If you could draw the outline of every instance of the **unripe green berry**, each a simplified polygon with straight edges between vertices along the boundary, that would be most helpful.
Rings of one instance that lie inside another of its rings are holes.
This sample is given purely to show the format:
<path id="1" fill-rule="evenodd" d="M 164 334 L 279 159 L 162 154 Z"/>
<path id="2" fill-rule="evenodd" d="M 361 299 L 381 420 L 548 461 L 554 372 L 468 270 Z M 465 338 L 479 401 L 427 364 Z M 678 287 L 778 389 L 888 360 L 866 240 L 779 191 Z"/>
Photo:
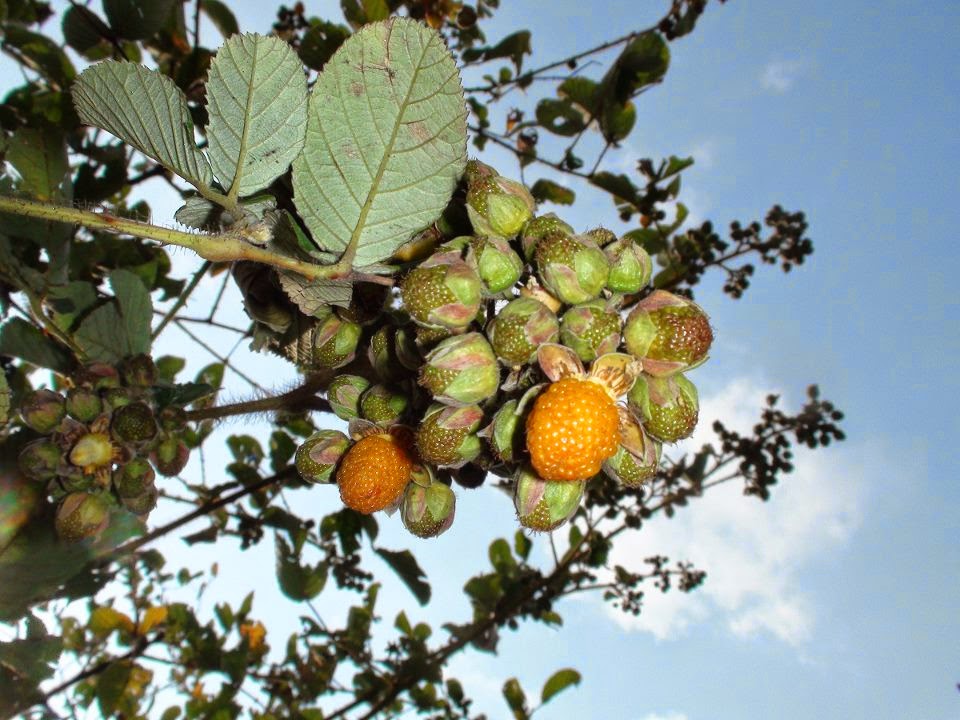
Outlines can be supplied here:
<path id="1" fill-rule="evenodd" d="M 503 364 L 514 367 L 531 362 L 535 359 L 537 351 L 541 344 L 556 342 L 559 335 L 559 324 L 555 314 L 540 301 L 527 297 L 521 297 L 512 301 L 500 310 L 487 329 L 487 334 L 494 352 Z"/>
<path id="2" fill-rule="evenodd" d="M 544 481 L 529 467 L 520 467 L 514 477 L 515 485 L 514 502 L 519 522 L 525 527 L 535 531 L 548 532 L 555 530 L 569 520 L 579 507 L 585 487 L 585 481 Z"/>
<path id="3" fill-rule="evenodd" d="M 98 536 L 106 527 L 109 521 L 109 506 L 107 502 L 102 496 L 86 493 L 71 493 L 64 498 L 57 510 L 55 521 L 56 532 L 62 541 L 69 543 L 74 543 Z"/>
<path id="4" fill-rule="evenodd" d="M 26 393 L 21 403 L 20 414 L 25 424 L 38 433 L 45 434 L 53 432 L 60 424 L 66 414 L 65 399 L 59 394 L 50 390 L 42 389 Z"/>
<path id="5" fill-rule="evenodd" d="M 18 458 L 18 465 L 22 473 L 30 479 L 39 481 L 48 480 L 56 476 L 61 459 L 62 451 L 58 445 L 46 439 L 40 439 L 29 443 L 23 447 Z"/>
<path id="6" fill-rule="evenodd" d="M 370 386 L 370 382 L 361 376 L 351 375 L 340 375 L 331 381 L 327 389 L 327 398 L 334 413 L 343 420 L 350 420 L 359 416 L 360 412 L 360 397 Z"/>
<path id="7" fill-rule="evenodd" d="M 563 315 L 560 328 L 560 342 L 575 351 L 582 361 L 591 362 L 599 356 L 616 351 L 620 343 L 621 319 L 616 310 L 608 308 L 603 301 L 598 300 L 575 306 Z"/>
<path id="8" fill-rule="evenodd" d="M 337 463 L 350 446 L 350 440 L 344 433 L 334 430 L 320 430 L 312 435 L 297 448 L 295 456 L 295 465 L 300 475 L 306 482 L 315 483 L 324 483 L 332 481 L 332 473 Z"/>
<path id="9" fill-rule="evenodd" d="M 96 419 L 103 411 L 103 403 L 98 392 L 88 387 L 79 386 L 69 390 L 66 397 L 66 410 L 69 415 L 80 422 L 89 423 Z"/>
<path id="10" fill-rule="evenodd" d="M 422 538 L 437 537 L 451 527 L 455 513 L 455 496 L 452 490 L 443 483 L 434 481 L 427 488 L 412 482 L 407 486 L 400 508 L 402 522 L 407 530 L 416 536 Z"/>
<path id="11" fill-rule="evenodd" d="M 137 443 L 152 440 L 156 435 L 158 430 L 156 420 L 150 407 L 145 403 L 137 401 L 121 407 L 114 412 L 111 423 L 111 432 L 114 438 L 120 442 L 130 442 Z"/>

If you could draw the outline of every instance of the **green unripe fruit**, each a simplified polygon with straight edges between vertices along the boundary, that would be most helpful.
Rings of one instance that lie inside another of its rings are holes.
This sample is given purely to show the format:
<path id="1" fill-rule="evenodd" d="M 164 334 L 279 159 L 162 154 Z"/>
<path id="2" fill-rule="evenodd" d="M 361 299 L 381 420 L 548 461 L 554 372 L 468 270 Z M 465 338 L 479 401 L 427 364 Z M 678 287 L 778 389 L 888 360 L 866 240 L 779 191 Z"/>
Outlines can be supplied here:
<path id="1" fill-rule="evenodd" d="M 639 377 L 628 395 L 629 406 L 641 420 L 647 433 L 662 442 L 673 443 L 690 436 L 696 427 L 699 410 L 698 393 L 693 383 L 680 373 L 664 378 L 643 375 Z"/>
<path id="2" fill-rule="evenodd" d="M 69 390 L 66 397 L 66 410 L 69 415 L 80 422 L 89 423 L 96 419 L 103 411 L 103 403 L 98 392 L 88 387 L 79 386 Z"/>
<path id="3" fill-rule="evenodd" d="M 53 432 L 60 424 L 66 414 L 65 399 L 57 393 L 46 389 L 42 389 L 26 393 L 21 404 L 20 413 L 25 424 L 36 432 L 46 434 Z"/>
<path id="4" fill-rule="evenodd" d="M 370 386 L 370 382 L 362 377 L 354 375 L 340 375 L 331 381 L 327 389 L 327 398 L 334 413 L 340 418 L 348 421 L 359 416 L 360 412 L 360 397 Z"/>
<path id="5" fill-rule="evenodd" d="M 156 506 L 159 497 L 159 493 L 156 487 L 149 487 L 140 495 L 133 497 L 126 497 L 121 499 L 121 502 L 128 511 L 134 514 L 143 516 L 149 514 Z"/>
<path id="6" fill-rule="evenodd" d="M 116 410 L 132 403 L 136 397 L 136 392 L 128 388 L 120 387 L 111 387 L 104 390 L 102 394 L 104 405 L 106 410 Z"/>
<path id="7" fill-rule="evenodd" d="M 538 276 L 543 286 L 553 295 L 565 304 L 579 304 L 597 298 L 605 286 L 609 275 L 609 261 L 603 251 L 591 240 L 582 236 L 574 236 L 554 234 L 545 237 L 536 244 L 535 258 Z"/>
<path id="8" fill-rule="evenodd" d="M 75 378 L 76 385 L 87 387 L 99 391 L 120 387 L 120 377 L 118 372 L 113 366 L 102 363 L 93 363 L 86 366 L 79 371 Z"/>
<path id="9" fill-rule="evenodd" d="M 382 385 L 374 385 L 361 396 L 360 412 L 361 417 L 382 426 L 388 426 L 398 422 L 406 410 L 409 403 L 407 396 L 393 391 Z"/>
<path id="10" fill-rule="evenodd" d="M 420 372 L 419 383 L 431 392 L 438 401 L 453 405 L 467 405 L 479 402 L 495 395 L 499 387 L 500 369 L 491 345 L 482 334 L 475 332 L 448 338 L 440 342 L 426 357 Z"/>
<path id="11" fill-rule="evenodd" d="M 400 509 L 402 522 L 407 530 L 416 536 L 422 538 L 437 537 L 451 527 L 455 513 L 455 495 L 449 487 L 442 483 L 434 481 L 427 488 L 411 481 L 405 492 Z"/>
<path id="12" fill-rule="evenodd" d="M 333 481 L 332 474 L 336 465 L 350 446 L 350 440 L 344 433 L 333 430 L 320 430 L 312 435 L 297 448 L 295 456 L 295 465 L 300 475 L 306 482 L 315 483 L 324 483 Z"/>
<path id="13" fill-rule="evenodd" d="M 499 460 L 510 463 L 518 460 L 524 448 L 524 434 L 522 430 L 521 415 L 516 411 L 520 402 L 516 399 L 512 399 L 504 403 L 494 416 L 492 424 L 482 432 L 487 438 L 493 452 Z"/>
<path id="14" fill-rule="evenodd" d="M 610 272 L 607 282 L 607 288 L 615 293 L 626 294 L 636 293 L 643 289 L 650 281 L 652 274 L 652 261 L 646 250 L 627 236 L 605 246 L 604 251 L 610 262 Z"/>
<path id="15" fill-rule="evenodd" d="M 644 372 L 651 375 L 663 377 L 692 369 L 705 362 L 713 339 L 713 332 L 706 314 L 699 305 L 690 300 L 658 289 L 642 300 L 630 313 L 624 327 L 624 340 L 628 351 L 643 362 Z"/>
<path id="16" fill-rule="evenodd" d="M 639 487 L 656 476 L 662 448 L 661 444 L 651 438 L 647 438 L 648 446 L 645 451 L 644 457 L 638 457 L 620 446 L 612 457 L 607 459 L 603 464 L 603 468 L 607 475 L 616 480 L 623 486 L 633 488 Z"/>
<path id="17" fill-rule="evenodd" d="M 573 307 L 565 313 L 561 321 L 560 332 L 560 341 L 575 352 L 583 362 L 590 362 L 602 355 L 616 351 L 620 343 L 621 319 L 616 310 L 608 308 L 603 301 L 598 300 Z"/>
<path id="18" fill-rule="evenodd" d="M 544 238 L 552 235 L 571 236 L 575 234 L 573 227 L 563 221 L 553 213 L 549 213 L 534 218 L 524 227 L 521 237 L 521 242 L 524 256 L 527 261 L 533 261 L 537 245 Z"/>
<path id="19" fill-rule="evenodd" d="M 61 540 L 68 543 L 75 543 L 100 535 L 106 527 L 109 521 L 109 506 L 106 500 L 101 496 L 87 493 L 71 493 L 64 498 L 57 510 L 55 520 L 56 531 Z"/>
<path id="20" fill-rule="evenodd" d="M 151 454 L 151 459 L 157 470 L 163 477 L 177 477 L 184 469 L 189 459 L 190 450 L 186 443 L 174 435 L 163 435 L 156 444 Z"/>
<path id="21" fill-rule="evenodd" d="M 147 404 L 137 401 L 121 407 L 114 412 L 111 423 L 111 432 L 114 438 L 120 442 L 132 442 L 137 443 L 152 440 L 156 435 L 158 430 L 156 421 L 152 411 Z"/>
<path id="22" fill-rule="evenodd" d="M 105 466 L 113 462 L 114 448 L 109 436 L 104 433 L 88 433 L 80 438 L 74 445 L 69 454 L 69 460 L 75 466 L 92 471 Z"/>
<path id="23" fill-rule="evenodd" d="M 153 468 L 147 460 L 136 456 L 130 461 L 114 471 L 112 480 L 114 488 L 121 499 L 135 498 L 141 496 L 154 486 L 156 474 Z"/>
<path id="24" fill-rule="evenodd" d="M 456 253 L 436 253 L 407 274 L 401 283 L 400 288 L 403 305 L 414 321 L 427 327 L 460 330 L 467 327 L 475 318 L 479 309 L 482 295 L 482 283 L 475 270 Z"/>
<path id="25" fill-rule="evenodd" d="M 62 451 L 58 445 L 46 439 L 41 439 L 28 443 L 21 451 L 18 458 L 18 465 L 22 473 L 30 479 L 40 481 L 48 480 L 56 476 L 58 468 L 60 464 Z"/>
<path id="26" fill-rule="evenodd" d="M 429 409 L 418 430 L 416 440 L 419 455 L 423 461 L 439 467 L 459 467 L 479 456 L 481 448 L 480 440 L 475 433 L 483 417 L 483 412 L 478 406 L 450 407 L 436 405 Z"/>
<path id="27" fill-rule="evenodd" d="M 473 238 L 471 244 L 475 257 L 479 274 L 489 294 L 497 294 L 509 289 L 518 282 L 523 270 L 523 262 L 519 256 L 503 238 L 482 236 Z"/>
<path id="28" fill-rule="evenodd" d="M 500 176 L 491 168 L 477 161 L 470 161 L 464 175 L 467 181 L 466 205 L 470 220 L 476 234 L 506 238 L 514 238 L 532 216 L 536 204 L 526 187 L 519 183 Z M 471 163 L 479 167 L 471 169 Z"/>
<path id="29" fill-rule="evenodd" d="M 186 412 L 182 407 L 172 406 L 167 406 L 161 412 L 159 418 L 160 429 L 166 432 L 176 432 L 184 429 L 187 422 L 187 417 Z"/>
<path id="30" fill-rule="evenodd" d="M 356 323 L 343 320 L 335 313 L 330 313 L 324 320 L 320 321 L 314 333 L 313 361 L 316 366 L 324 368 L 333 369 L 346 365 L 354 359 L 356 351 L 362 332 L 361 326 Z"/>
<path id="31" fill-rule="evenodd" d="M 123 364 L 121 370 L 121 376 L 125 384 L 129 386 L 147 387 L 154 386 L 156 379 L 156 367 L 150 355 L 140 354 L 127 359 Z"/>
<path id="32" fill-rule="evenodd" d="M 578 509 L 586 485 L 585 481 L 546 481 L 537 476 L 531 468 L 520 467 L 514 477 L 515 483 L 514 502 L 519 522 L 525 527 L 535 531 L 546 532 L 553 531 L 568 521 Z"/>
<path id="33" fill-rule="evenodd" d="M 502 308 L 487 328 L 487 334 L 493 349 L 500 361 L 508 366 L 517 367 L 533 361 L 541 344 L 556 342 L 559 335 L 559 324 L 555 314 L 540 301 L 528 297 L 521 297 L 512 301 Z"/>

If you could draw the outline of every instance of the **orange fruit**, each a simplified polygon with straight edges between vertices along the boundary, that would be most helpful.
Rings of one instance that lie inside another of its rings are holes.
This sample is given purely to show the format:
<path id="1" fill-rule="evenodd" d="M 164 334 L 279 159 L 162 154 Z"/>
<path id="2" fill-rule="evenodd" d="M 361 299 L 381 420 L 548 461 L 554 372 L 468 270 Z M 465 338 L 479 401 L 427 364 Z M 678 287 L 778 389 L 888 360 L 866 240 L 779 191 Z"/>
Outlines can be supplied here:
<path id="1" fill-rule="evenodd" d="M 551 384 L 537 399 L 526 423 L 526 439 L 532 465 L 540 477 L 549 481 L 577 481 L 589 478 L 598 473 L 603 462 L 614 454 L 619 444 L 619 415 L 614 398 L 597 382 L 570 377 Z"/>
<path id="2" fill-rule="evenodd" d="M 370 514 L 388 507 L 400 498 L 410 478 L 414 462 L 409 450 L 393 437 L 384 433 L 365 437 L 353 445 L 344 456 L 337 473 L 337 480 L 342 501 L 352 509 L 365 514 Z"/>

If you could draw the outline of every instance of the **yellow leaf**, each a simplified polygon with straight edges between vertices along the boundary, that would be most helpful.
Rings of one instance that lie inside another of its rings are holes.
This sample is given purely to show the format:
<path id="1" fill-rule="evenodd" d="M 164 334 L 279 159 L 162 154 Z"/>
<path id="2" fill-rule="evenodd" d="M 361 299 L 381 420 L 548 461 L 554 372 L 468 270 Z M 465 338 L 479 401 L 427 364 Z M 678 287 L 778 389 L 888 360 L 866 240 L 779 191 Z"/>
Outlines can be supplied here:
<path id="1" fill-rule="evenodd" d="M 241 624 L 239 630 L 241 637 L 246 639 L 251 650 L 256 650 L 262 646 L 265 635 L 265 628 L 262 623 L 258 622 L 245 622 Z"/>
<path id="2" fill-rule="evenodd" d="M 101 638 L 105 637 L 118 628 L 128 632 L 133 631 L 133 623 L 129 616 L 111 607 L 97 607 L 91 614 L 88 622 L 88 626 L 95 635 Z"/>
<path id="3" fill-rule="evenodd" d="M 158 607 L 154 606 L 147 609 L 139 625 L 138 633 L 143 636 L 156 626 L 166 621 L 168 615 L 168 611 L 167 607 L 163 606 Z"/>

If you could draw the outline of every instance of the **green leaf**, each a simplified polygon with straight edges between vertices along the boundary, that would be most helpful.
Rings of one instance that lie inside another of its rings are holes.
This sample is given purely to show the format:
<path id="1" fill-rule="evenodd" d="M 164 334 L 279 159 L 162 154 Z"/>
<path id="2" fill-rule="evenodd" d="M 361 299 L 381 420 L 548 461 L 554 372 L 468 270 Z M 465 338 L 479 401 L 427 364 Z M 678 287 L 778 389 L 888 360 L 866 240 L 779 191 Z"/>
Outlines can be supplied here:
<path id="1" fill-rule="evenodd" d="M 583 113 L 566 100 L 559 100 L 547 98 L 540 101 L 537 105 L 535 113 L 537 121 L 543 128 L 555 134 L 568 137 L 575 135 L 584 129 L 585 125 Z"/>
<path id="2" fill-rule="evenodd" d="M 567 668 L 556 671 L 545 683 L 542 689 L 541 696 L 541 702 L 546 703 L 557 694 L 570 686 L 579 684 L 581 680 L 581 676 L 579 672 L 573 669 Z"/>
<path id="3" fill-rule="evenodd" d="M 175 356 L 165 355 L 155 359 L 155 363 L 158 379 L 170 383 L 174 382 L 176 376 L 186 365 L 185 359 Z"/>
<path id="4" fill-rule="evenodd" d="M 680 172 L 693 165 L 695 161 L 694 157 L 681 158 L 671 155 L 668 160 L 665 168 L 660 179 L 664 179 Z"/>
<path id="5" fill-rule="evenodd" d="M 525 706 L 526 701 L 525 694 L 519 682 L 516 678 L 510 678 L 504 684 L 502 690 L 503 695 L 514 716 L 518 720 L 522 720 L 528 717 L 528 713 Z"/>
<path id="6" fill-rule="evenodd" d="M 631 204 L 635 204 L 639 202 L 638 189 L 628 177 L 624 174 L 615 174 L 605 171 L 594 174 L 590 176 L 590 183 L 606 191 L 612 195 L 617 199 Z"/>
<path id="7" fill-rule="evenodd" d="M 344 41 L 350 37 L 350 31 L 346 26 L 317 19 L 311 20 L 311 26 L 304 35 L 298 50 L 301 59 L 305 65 L 317 71 L 321 70 Z"/>
<path id="8" fill-rule="evenodd" d="M 54 311 L 54 321 L 62 330 L 69 330 L 80 315 L 95 305 L 97 301 L 97 295 L 95 287 L 92 283 L 83 281 L 75 281 L 62 285 L 53 286 L 48 290 L 47 301 Z"/>
<path id="9" fill-rule="evenodd" d="M 61 24 L 62 32 L 67 45 L 88 59 L 100 59 L 110 54 L 111 46 L 107 39 L 110 35 L 110 29 L 100 17 L 83 5 L 71 5 L 64 14 Z"/>
<path id="10" fill-rule="evenodd" d="M 326 566 L 321 563 L 314 567 L 304 566 L 300 563 L 299 553 L 295 553 L 291 547 L 280 535 L 275 534 L 276 549 L 277 575 L 280 587 L 284 594 L 291 599 L 297 601 L 309 600 L 315 597 L 323 590 L 327 576 Z"/>
<path id="11" fill-rule="evenodd" d="M 15 316 L 0 327 L 0 355 L 7 355 L 19 358 L 38 367 L 47 368 L 62 374 L 69 372 L 72 364 L 70 354 L 62 347 L 24 319 Z"/>
<path id="12" fill-rule="evenodd" d="M 363 267 L 388 259 L 412 234 L 433 222 L 444 210 L 466 163 L 466 110 L 456 65 L 439 34 L 414 20 L 397 18 L 363 28 L 341 46 L 319 77 L 311 96 L 305 149 L 293 164 L 295 203 L 315 241 L 323 250 L 356 252 L 353 265 Z"/>
<path id="13" fill-rule="evenodd" d="M 494 46 L 473 49 L 464 55 L 464 59 L 468 61 L 479 59 L 484 62 L 502 58 L 510 58 L 519 73 L 522 69 L 523 57 L 532 53 L 531 42 L 531 31 L 522 29 L 507 36 Z"/>
<path id="14" fill-rule="evenodd" d="M 420 604 L 424 605 L 431 599 L 431 586 L 425 581 L 426 576 L 413 555 L 409 550 L 395 551 L 377 548 L 376 553 L 393 569 L 414 595 Z"/>
<path id="15" fill-rule="evenodd" d="M 346 19 L 355 29 L 367 24 L 388 19 L 391 12 L 386 0 L 341 0 L 341 7 Z"/>
<path id="16" fill-rule="evenodd" d="M 17 130 L 11 138 L 6 158 L 14 167 L 21 176 L 20 191 L 42 201 L 55 201 L 62 202 L 65 196 L 64 189 L 64 182 L 68 177 L 69 167 L 64 139 L 61 134 L 51 129 L 45 129 L 25 127 Z"/>
<path id="17" fill-rule="evenodd" d="M 636 109 L 634 103 L 627 102 L 623 104 L 615 103 L 605 105 L 600 113 L 599 124 L 604 138 L 611 142 L 616 143 L 626 138 L 634 127 L 636 119 Z"/>
<path id="18" fill-rule="evenodd" d="M 514 539 L 514 550 L 517 556 L 525 560 L 529 557 L 530 550 L 532 549 L 532 542 L 522 531 L 518 530 L 515 534 Z"/>
<path id="19" fill-rule="evenodd" d="M 96 679 L 96 697 L 102 717 L 107 718 L 112 716 L 125 691 L 132 672 L 132 664 L 128 661 L 123 661 L 110 664 Z"/>
<path id="20" fill-rule="evenodd" d="M 151 341 L 152 304 L 148 290 L 138 276 L 127 270 L 118 269 L 112 272 L 108 278 L 118 304 L 123 323 L 123 333 L 131 354 L 149 353 Z"/>
<path id="21" fill-rule="evenodd" d="M 319 280 L 309 281 L 301 276 L 285 273 L 279 273 L 280 285 L 289 299 L 296 304 L 303 313 L 309 316 L 317 316 L 323 309 L 333 305 L 348 308 L 352 297 L 352 282 L 348 280 Z"/>
<path id="22" fill-rule="evenodd" d="M 530 189 L 531 194 L 539 202 L 551 202 L 564 205 L 572 205 L 575 200 L 575 194 L 573 190 L 552 181 L 545 179 L 538 179 Z"/>
<path id="23" fill-rule="evenodd" d="M 179 175 L 196 187 L 207 187 L 212 181 L 212 172 L 205 156 L 197 149 L 194 139 L 194 128 L 184 94 L 171 79 L 157 72 L 133 63 L 108 60 L 90 67 L 80 75 L 73 87 L 73 100 L 80 118 L 84 123 L 103 128 Z"/>
<path id="24" fill-rule="evenodd" d="M 670 62 L 670 52 L 667 43 L 659 33 L 651 31 L 642 34 L 625 47 L 621 54 L 602 81 L 603 94 L 610 93 L 618 102 L 623 103 L 643 88 L 660 81 L 666 73 Z"/>
<path id="25" fill-rule="evenodd" d="M 595 81 L 586 77 L 574 76 L 563 81 L 557 88 L 557 92 L 560 97 L 568 100 L 580 108 L 585 114 L 592 114 L 595 110 L 597 89 L 600 85 Z"/>
<path id="26" fill-rule="evenodd" d="M 27 65 L 33 67 L 39 72 L 54 86 L 61 89 L 67 89 L 76 75 L 74 66 L 58 44 L 46 36 L 27 30 L 24 26 L 14 23 L 8 23 L 3 26 L 3 46 L 15 48 L 28 61 Z"/>
<path id="27" fill-rule="evenodd" d="M 163 27 L 169 17 L 176 0 L 152 0 L 146 3 L 139 0 L 103 0 L 104 10 L 111 26 L 120 37 L 132 40 L 141 40 L 150 37 Z"/>
<path id="28" fill-rule="evenodd" d="M 498 573 L 503 574 L 511 573 L 516 567 L 516 562 L 513 557 L 509 543 L 504 538 L 499 538 L 491 543 L 488 553 L 491 563 Z"/>
<path id="29" fill-rule="evenodd" d="M 262 189 L 286 171 L 303 146 L 307 117 L 307 85 L 301 62 L 292 48 L 281 39 L 253 34 L 233 36 L 222 46 L 211 64 L 206 89 L 207 94 L 209 157 L 213 170 L 221 185 L 234 195 L 245 196 Z"/>
<path id="30" fill-rule="evenodd" d="M 128 341 L 122 330 L 122 318 L 116 304 L 112 302 L 107 302 L 94 310 L 88 315 L 75 333 L 75 339 L 88 361 L 113 364 L 132 354 Z"/>
<path id="31" fill-rule="evenodd" d="M 239 32 L 239 27 L 236 19 L 233 13 L 226 4 L 218 0 L 200 0 L 200 8 L 207 16 L 224 38 L 228 38 Z"/>

